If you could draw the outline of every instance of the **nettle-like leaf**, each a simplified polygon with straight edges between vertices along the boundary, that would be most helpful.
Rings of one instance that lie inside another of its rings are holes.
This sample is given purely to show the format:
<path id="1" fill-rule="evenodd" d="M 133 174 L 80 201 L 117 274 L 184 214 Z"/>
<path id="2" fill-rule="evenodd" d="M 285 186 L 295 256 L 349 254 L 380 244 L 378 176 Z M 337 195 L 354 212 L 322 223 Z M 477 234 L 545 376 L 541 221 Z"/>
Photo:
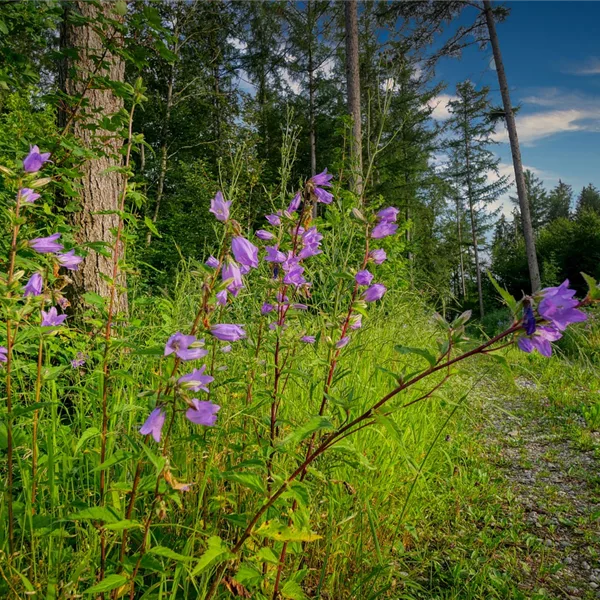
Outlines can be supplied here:
<path id="1" fill-rule="evenodd" d="M 217 536 L 212 536 L 207 541 L 207 550 L 202 555 L 192 572 L 192 576 L 198 575 L 211 566 L 213 566 L 227 560 L 234 558 L 235 556 L 229 549 L 221 538 Z"/>
<path id="2" fill-rule="evenodd" d="M 314 416 L 307 422 L 300 426 L 280 442 L 279 447 L 291 446 L 295 446 L 302 441 L 314 433 L 324 430 L 330 430 L 334 428 L 334 426 L 328 418 L 321 416 Z"/>
<path id="3" fill-rule="evenodd" d="M 299 529 L 295 527 L 284 524 L 277 520 L 271 520 L 265 522 L 258 528 L 254 532 L 255 535 L 281 542 L 311 542 L 322 538 L 323 537 L 309 530 L 303 529 Z"/>
<path id="4" fill-rule="evenodd" d="M 581 271 L 581 274 L 585 281 L 588 287 L 588 296 L 592 301 L 596 301 L 600 300 L 600 287 L 595 279 L 586 274 Z"/>

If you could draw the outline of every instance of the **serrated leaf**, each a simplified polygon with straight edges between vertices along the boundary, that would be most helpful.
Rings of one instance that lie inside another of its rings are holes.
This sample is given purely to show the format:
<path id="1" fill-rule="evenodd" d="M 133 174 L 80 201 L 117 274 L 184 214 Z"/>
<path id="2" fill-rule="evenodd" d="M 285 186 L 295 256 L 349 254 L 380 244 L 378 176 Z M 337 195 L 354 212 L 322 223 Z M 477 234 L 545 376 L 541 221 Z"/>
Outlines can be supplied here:
<path id="1" fill-rule="evenodd" d="M 75 449 L 75 454 L 77 454 L 86 442 L 90 439 L 100 434 L 100 430 L 95 427 L 90 427 L 83 433 L 78 442 Z"/>
<path id="2" fill-rule="evenodd" d="M 147 228 L 155 235 L 160 238 L 161 236 L 155 224 L 148 216 L 144 217 L 144 221 Z"/>
<path id="3" fill-rule="evenodd" d="M 260 494 L 265 494 L 265 485 L 262 477 L 255 473 L 249 473 L 232 471 L 230 472 L 223 473 L 222 478 L 228 481 L 237 483 L 254 491 Z"/>
<path id="4" fill-rule="evenodd" d="M 311 542 L 320 539 L 323 537 L 308 530 L 304 530 L 298 529 L 293 526 L 285 525 L 276 520 L 271 520 L 264 523 L 255 531 L 255 535 L 275 540 L 281 542 Z"/>
<path id="5" fill-rule="evenodd" d="M 281 594 L 283 598 L 290 600 L 307 600 L 307 597 L 303 591 L 299 583 L 293 580 L 288 580 L 281 589 Z"/>
<path id="6" fill-rule="evenodd" d="M 167 558 L 180 562 L 188 562 L 195 559 L 192 557 L 183 555 L 176 552 L 167 547 L 161 546 L 155 546 L 148 550 L 148 553 Z"/>
<path id="7" fill-rule="evenodd" d="M 394 348 L 396 351 L 402 354 L 415 354 L 420 356 L 426 359 L 430 366 L 434 367 L 438 359 L 428 351 L 424 349 L 405 346 L 397 345 Z"/>
<path id="8" fill-rule="evenodd" d="M 282 440 L 278 446 L 292 445 L 296 445 L 314 433 L 321 430 L 329 430 L 334 429 L 334 427 L 330 420 L 321 416 L 314 416 L 307 422 L 296 429 Z"/>
<path id="9" fill-rule="evenodd" d="M 128 582 L 128 578 L 122 575 L 115 574 L 111 574 L 101 581 L 100 582 L 85 590 L 84 593 L 88 594 L 106 592 L 115 589 L 124 585 Z"/>
<path id="10" fill-rule="evenodd" d="M 217 564 L 235 557 L 234 553 L 231 553 L 221 538 L 217 536 L 212 536 L 207 541 L 208 548 L 200 558 L 192 573 L 192 576 L 198 575 L 210 566 L 214 564 Z"/>
<path id="11" fill-rule="evenodd" d="M 110 509 L 103 507 L 90 507 L 69 515 L 69 520 L 85 520 L 102 521 L 106 523 L 115 523 L 119 521 L 119 519 Z"/>
<path id="12" fill-rule="evenodd" d="M 486 272 L 491 282 L 506 304 L 510 309 L 513 314 L 516 314 L 517 306 L 517 302 L 515 299 L 508 291 L 501 287 L 489 271 Z"/>
<path id="13" fill-rule="evenodd" d="M 591 277 L 585 273 L 581 272 L 581 274 L 585 281 L 588 286 L 589 293 L 588 294 L 591 300 L 596 300 L 600 299 L 600 289 L 594 278 Z"/>

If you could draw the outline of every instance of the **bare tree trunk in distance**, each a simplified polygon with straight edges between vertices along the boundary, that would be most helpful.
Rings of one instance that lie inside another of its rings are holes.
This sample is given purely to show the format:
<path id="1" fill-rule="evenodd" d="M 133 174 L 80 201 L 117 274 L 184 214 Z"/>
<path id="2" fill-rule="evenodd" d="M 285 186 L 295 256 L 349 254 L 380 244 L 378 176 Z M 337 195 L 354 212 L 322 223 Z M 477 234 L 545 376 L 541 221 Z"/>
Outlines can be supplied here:
<path id="1" fill-rule="evenodd" d="M 493 53 L 504 110 L 513 161 L 517 191 L 521 215 L 532 292 L 536 292 L 541 287 L 541 283 L 535 245 L 535 240 L 533 231 L 520 150 L 514 113 L 512 107 L 508 85 L 502 58 L 490 0 L 482 0 Z"/>
<path id="2" fill-rule="evenodd" d="M 346 0 L 345 5 L 346 62 L 347 97 L 348 111 L 353 120 L 352 135 L 352 179 L 351 183 L 353 192 L 362 197 L 363 189 L 362 166 L 362 142 L 361 119 L 360 86 L 358 29 L 358 17 L 357 0 Z"/>
<path id="3" fill-rule="evenodd" d="M 307 5 L 307 10 L 308 34 L 309 38 L 308 45 L 308 77 L 309 99 L 309 134 L 310 154 L 311 176 L 316 175 L 316 143 L 315 120 L 315 87 L 314 75 L 313 44 L 314 37 L 313 34 L 313 27 L 314 27 L 312 10 L 313 10 L 313 0 L 308 0 Z M 312 217 L 317 218 L 317 203 L 314 203 L 312 211 Z"/>
<path id="4" fill-rule="evenodd" d="M 462 293 L 463 300 L 466 296 L 465 274 L 464 265 L 462 245 L 462 217 L 460 211 L 460 199 L 457 195 L 456 200 L 457 228 L 457 233 L 459 250 L 460 264 L 460 286 Z"/>
<path id="5" fill-rule="evenodd" d="M 106 211 L 116 211 L 123 184 L 123 176 L 116 172 L 105 172 L 111 167 L 120 166 L 122 162 L 120 151 L 123 141 L 112 132 L 101 129 L 93 129 L 89 127 L 102 116 L 113 114 L 122 109 L 124 104 L 110 89 L 99 89 L 94 82 L 95 77 L 102 76 L 114 81 L 124 81 L 125 67 L 123 59 L 107 50 L 105 41 L 94 29 L 100 10 L 105 15 L 114 19 L 119 18 L 113 11 L 114 3 L 107 1 L 98 5 L 82 0 L 73 0 L 65 3 L 65 12 L 78 12 L 88 21 L 82 25 L 70 23 L 66 20 L 61 32 L 61 46 L 66 49 L 77 49 L 77 57 L 67 60 L 61 72 L 62 88 L 70 96 L 76 98 L 84 96 L 85 101 L 78 106 L 79 110 L 76 115 L 68 112 L 62 115 L 63 122 L 71 125 L 74 134 L 86 148 L 97 149 L 101 139 L 103 150 L 97 157 L 84 163 L 80 191 L 81 211 L 73 214 L 73 223 L 76 229 L 79 243 L 100 242 L 112 244 L 119 219 L 118 214 L 97 214 Z M 84 292 L 94 292 L 106 298 L 110 293 L 110 283 L 102 277 L 112 278 L 112 259 L 90 250 L 78 270 L 73 272 L 74 300 L 76 310 L 83 304 L 81 297 Z M 117 311 L 125 311 L 127 307 L 127 294 L 120 294 L 116 305 Z M 119 40 L 121 34 L 108 31 L 114 42 Z M 123 276 L 119 283 L 124 286 Z"/>

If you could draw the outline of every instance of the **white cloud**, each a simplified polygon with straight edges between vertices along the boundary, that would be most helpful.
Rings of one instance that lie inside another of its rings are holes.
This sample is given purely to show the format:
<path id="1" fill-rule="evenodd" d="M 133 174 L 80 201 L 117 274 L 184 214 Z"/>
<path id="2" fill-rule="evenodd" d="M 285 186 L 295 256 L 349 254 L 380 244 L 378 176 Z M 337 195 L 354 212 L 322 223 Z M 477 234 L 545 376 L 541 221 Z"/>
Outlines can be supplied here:
<path id="1" fill-rule="evenodd" d="M 575 75 L 600 75 L 600 57 L 590 57 L 585 63 L 568 67 L 564 72 Z"/>
<path id="2" fill-rule="evenodd" d="M 428 105 L 432 110 L 431 114 L 432 118 L 439 121 L 443 121 L 449 118 L 450 114 L 447 105 L 449 102 L 457 99 L 457 97 L 452 95 L 446 94 L 441 94 L 429 100 Z"/>
<path id="3" fill-rule="evenodd" d="M 227 40 L 229 44 L 238 50 L 243 51 L 245 51 L 248 47 L 246 42 L 236 37 L 228 37 Z"/>

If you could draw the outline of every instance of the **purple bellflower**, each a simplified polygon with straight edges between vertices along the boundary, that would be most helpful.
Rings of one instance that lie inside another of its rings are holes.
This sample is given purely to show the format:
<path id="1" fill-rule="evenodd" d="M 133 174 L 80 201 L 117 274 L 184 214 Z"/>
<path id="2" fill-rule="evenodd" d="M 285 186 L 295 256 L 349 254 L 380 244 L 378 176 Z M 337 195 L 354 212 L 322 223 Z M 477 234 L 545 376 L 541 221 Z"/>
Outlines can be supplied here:
<path id="1" fill-rule="evenodd" d="M 33 189 L 27 188 L 22 188 L 19 192 L 21 200 L 26 203 L 33 203 L 42 196 L 38 193 L 36 193 Z"/>
<path id="2" fill-rule="evenodd" d="M 23 168 L 25 172 L 30 173 L 34 173 L 40 170 L 44 164 L 44 163 L 48 161 L 50 157 L 50 153 L 41 153 L 37 145 L 33 146 L 30 146 L 30 150 L 28 154 L 23 161 Z"/>
<path id="3" fill-rule="evenodd" d="M 533 312 L 531 305 L 529 305 L 524 309 L 523 320 L 523 325 L 525 329 L 527 335 L 532 335 L 536 330 L 536 319 Z"/>
<path id="4" fill-rule="evenodd" d="M 227 290 L 222 290 L 216 294 L 216 299 L 217 303 L 221 306 L 223 306 L 227 304 Z"/>
<path id="5" fill-rule="evenodd" d="M 204 374 L 207 365 L 203 365 L 200 369 L 195 369 L 189 374 L 181 376 L 177 382 L 185 388 L 196 392 L 201 390 L 209 393 L 208 384 L 214 381 L 214 377 Z"/>
<path id="6" fill-rule="evenodd" d="M 207 260 L 206 259 L 205 265 L 211 268 L 216 268 L 220 265 L 218 259 L 211 255 Z"/>
<path id="7" fill-rule="evenodd" d="M 363 299 L 367 302 L 373 302 L 381 299 L 387 290 L 387 288 L 382 284 L 374 284 L 366 290 L 363 295 Z"/>
<path id="8" fill-rule="evenodd" d="M 201 401 L 195 398 L 191 400 L 193 406 L 186 411 L 186 418 L 195 424 L 206 426 L 214 426 L 217 419 L 217 413 L 220 409 L 219 405 L 214 404 L 209 401 Z"/>
<path id="9" fill-rule="evenodd" d="M 279 215 L 275 214 L 270 214 L 265 217 L 269 223 L 273 226 L 280 226 L 281 224 L 281 220 Z"/>
<path id="10" fill-rule="evenodd" d="M 302 194 L 299 190 L 295 195 L 288 207 L 287 212 L 289 213 L 293 213 L 297 211 L 300 206 L 302 198 Z"/>
<path id="11" fill-rule="evenodd" d="M 579 302 L 573 298 L 575 291 L 568 288 L 569 281 L 565 280 L 559 287 L 542 289 L 543 298 L 540 302 L 538 308 L 539 314 L 545 319 L 551 322 L 558 330 L 563 331 L 572 323 L 585 321 L 588 317 L 585 313 L 577 309 Z"/>
<path id="12" fill-rule="evenodd" d="M 371 237 L 374 239 L 379 239 L 387 237 L 396 233 L 398 227 L 395 223 L 387 221 L 381 221 L 374 227 L 371 233 Z"/>
<path id="13" fill-rule="evenodd" d="M 27 283 L 24 287 L 24 297 L 33 296 L 38 296 L 42 293 L 43 285 L 43 281 L 42 277 L 40 273 L 34 273 L 30 278 Z"/>
<path id="14" fill-rule="evenodd" d="M 374 249 L 369 253 L 369 257 L 371 261 L 372 260 L 374 264 L 379 265 L 383 263 L 387 258 L 387 256 L 385 250 L 381 249 Z"/>
<path id="15" fill-rule="evenodd" d="M 211 208 L 208 210 L 215 215 L 216 219 L 222 222 L 228 221 L 230 214 L 230 207 L 233 201 L 225 201 L 222 192 L 218 191 L 215 197 L 211 201 Z"/>
<path id="16" fill-rule="evenodd" d="M 246 333 L 243 328 L 243 325 L 231 324 L 216 324 L 211 327 L 211 334 L 218 339 L 222 341 L 233 342 L 237 341 L 246 337 Z"/>
<path id="17" fill-rule="evenodd" d="M 298 265 L 293 267 L 288 271 L 284 277 L 283 282 L 287 285 L 293 285 L 298 287 L 306 283 L 306 280 L 303 275 L 304 268 Z"/>
<path id="18" fill-rule="evenodd" d="M 151 434 L 155 441 L 158 443 L 160 442 L 162 429 L 164 425 L 166 415 L 164 411 L 161 407 L 156 407 L 150 414 L 142 426 L 139 431 L 142 435 L 147 435 Z"/>
<path id="19" fill-rule="evenodd" d="M 58 327 L 64 322 L 68 315 L 58 315 L 56 307 L 51 307 L 47 312 L 42 310 L 41 312 L 42 318 L 41 326 L 46 327 Z"/>
<path id="20" fill-rule="evenodd" d="M 248 240 L 240 236 L 235 236 L 232 241 L 232 252 L 237 262 L 247 267 L 258 268 L 258 248 Z"/>
<path id="21" fill-rule="evenodd" d="M 333 175 L 328 173 L 327 168 L 322 172 L 313 176 L 309 181 L 316 186 L 325 187 L 331 187 L 331 180 L 333 179 Z"/>
<path id="22" fill-rule="evenodd" d="M 286 260 L 286 256 L 283 252 L 279 251 L 278 246 L 265 246 L 266 254 L 264 258 L 265 262 L 284 263 Z"/>
<path id="23" fill-rule="evenodd" d="M 369 286 L 372 281 L 374 276 L 367 270 L 361 270 L 356 274 L 355 279 L 356 283 L 361 286 Z"/>
<path id="24" fill-rule="evenodd" d="M 316 340 L 316 338 L 315 336 L 305 335 L 300 338 L 300 341 L 304 343 L 310 344 L 314 344 Z"/>
<path id="25" fill-rule="evenodd" d="M 177 332 L 169 338 L 165 347 L 164 354 L 166 356 L 175 353 L 176 356 L 183 361 L 196 360 L 208 355 L 208 351 L 200 346 L 203 342 L 203 340 L 197 341 L 194 335 L 185 335 L 179 332 Z"/>
<path id="26" fill-rule="evenodd" d="M 352 317 L 350 321 L 350 329 L 355 330 L 360 329 L 362 326 L 362 316 L 361 314 L 357 314 Z"/>
<path id="27" fill-rule="evenodd" d="M 379 221 L 392 222 L 396 222 L 397 216 L 399 212 L 398 208 L 392 207 L 388 207 L 381 210 L 377 213 L 377 217 Z"/>
<path id="28" fill-rule="evenodd" d="M 273 304 L 269 303 L 264 303 L 261 308 L 261 314 L 265 315 L 275 310 L 275 306 Z"/>
<path id="29" fill-rule="evenodd" d="M 78 368 L 84 366 L 88 358 L 88 356 L 81 352 L 78 352 L 76 356 L 72 361 L 71 359 L 71 364 L 72 368 Z"/>
<path id="30" fill-rule="evenodd" d="M 56 233 L 50 236 L 42 238 L 37 238 L 29 241 L 29 244 L 32 249 L 39 253 L 47 253 L 58 252 L 63 250 L 63 246 L 56 241 L 61 237 L 61 233 Z"/>
<path id="31" fill-rule="evenodd" d="M 221 348 L 221 352 L 226 353 L 228 353 L 232 351 L 232 346 L 230 345 L 226 345 Z"/>
<path id="32" fill-rule="evenodd" d="M 227 286 L 227 290 L 236 298 L 240 290 L 245 287 L 243 281 L 239 265 L 229 258 L 222 269 L 222 277 L 223 281 L 232 280 Z"/>
<path id="33" fill-rule="evenodd" d="M 517 342 L 519 348 L 523 351 L 529 353 L 536 350 L 542 355 L 546 357 L 550 357 L 552 353 L 552 348 L 550 342 L 556 341 L 562 337 L 562 335 L 555 326 L 549 325 L 551 326 L 538 326 L 533 334 L 529 337 L 520 337 Z"/>
<path id="34" fill-rule="evenodd" d="M 350 342 L 350 338 L 347 336 L 342 338 L 336 343 L 336 348 L 341 349 L 345 347 Z"/>
<path id="35" fill-rule="evenodd" d="M 255 233 L 256 237 L 264 241 L 267 241 L 275 239 L 275 235 L 265 230 L 260 229 L 262 230 L 257 230 Z"/>
<path id="36" fill-rule="evenodd" d="M 0 362 L 7 362 L 7 353 L 8 351 L 6 347 L 2 346 L 0 346 Z"/>
<path id="37" fill-rule="evenodd" d="M 57 257 L 59 264 L 69 270 L 78 270 L 78 265 L 83 261 L 82 257 L 75 255 L 75 250 L 73 249 L 63 253 L 58 253 Z"/>

